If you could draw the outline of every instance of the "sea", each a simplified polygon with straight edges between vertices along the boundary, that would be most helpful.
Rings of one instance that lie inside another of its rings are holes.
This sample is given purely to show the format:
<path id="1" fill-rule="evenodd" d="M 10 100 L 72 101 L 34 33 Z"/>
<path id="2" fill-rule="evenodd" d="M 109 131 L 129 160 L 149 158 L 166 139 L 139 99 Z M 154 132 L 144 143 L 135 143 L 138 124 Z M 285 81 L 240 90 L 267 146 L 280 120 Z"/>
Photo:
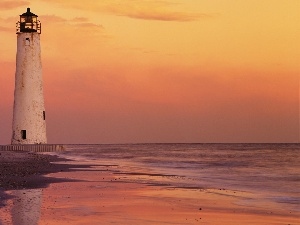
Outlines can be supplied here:
<path id="1" fill-rule="evenodd" d="M 151 186 L 163 186 L 169 188 L 196 189 L 208 189 L 229 190 L 250 193 L 255 197 L 246 199 L 242 204 L 250 206 L 257 206 L 268 203 L 273 206 L 298 213 L 300 212 L 300 144 L 100 144 L 98 145 L 66 145 L 66 151 L 53 154 L 72 160 L 76 163 L 103 165 L 107 165 L 110 171 L 117 175 L 123 175 L 123 180 L 127 178 L 127 182 L 139 183 Z"/>

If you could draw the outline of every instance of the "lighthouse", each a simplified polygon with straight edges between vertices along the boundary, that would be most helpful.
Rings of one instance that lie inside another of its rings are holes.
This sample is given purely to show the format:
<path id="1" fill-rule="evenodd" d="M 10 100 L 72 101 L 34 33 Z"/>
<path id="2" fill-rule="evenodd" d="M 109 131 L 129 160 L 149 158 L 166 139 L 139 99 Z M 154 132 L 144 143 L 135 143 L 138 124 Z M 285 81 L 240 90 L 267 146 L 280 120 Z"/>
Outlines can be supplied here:
<path id="1" fill-rule="evenodd" d="M 22 144 L 47 144 L 46 129 L 46 116 L 44 104 L 43 85 L 42 75 L 41 52 L 40 44 L 41 26 L 38 16 L 31 12 L 29 7 L 26 12 L 20 15 L 20 19 L 17 23 L 17 42 L 16 65 L 15 79 L 14 102 L 13 112 L 12 135 L 11 145 Z"/>

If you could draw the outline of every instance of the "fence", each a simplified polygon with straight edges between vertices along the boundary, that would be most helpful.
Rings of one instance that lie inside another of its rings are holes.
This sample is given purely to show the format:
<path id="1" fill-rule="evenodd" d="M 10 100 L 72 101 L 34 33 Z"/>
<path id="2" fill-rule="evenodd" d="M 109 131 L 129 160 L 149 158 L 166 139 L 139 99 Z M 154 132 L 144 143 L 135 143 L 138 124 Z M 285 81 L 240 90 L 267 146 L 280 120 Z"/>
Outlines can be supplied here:
<path id="1" fill-rule="evenodd" d="M 43 152 L 51 152 L 64 151 L 65 149 L 66 148 L 62 145 L 52 144 L 27 144 L 25 145 L 0 145 L 0 151 L 24 151 Z"/>

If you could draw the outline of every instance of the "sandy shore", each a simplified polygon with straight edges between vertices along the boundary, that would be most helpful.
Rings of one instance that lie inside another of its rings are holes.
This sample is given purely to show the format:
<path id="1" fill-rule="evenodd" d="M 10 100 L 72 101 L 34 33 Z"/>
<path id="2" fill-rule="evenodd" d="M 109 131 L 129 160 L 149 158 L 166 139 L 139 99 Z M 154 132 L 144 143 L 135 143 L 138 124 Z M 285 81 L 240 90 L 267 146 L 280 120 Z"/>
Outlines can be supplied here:
<path id="1" fill-rule="evenodd" d="M 18 151 L 0 151 L 0 191 L 11 190 L 25 189 L 36 188 L 43 188 L 47 187 L 50 183 L 61 182 L 65 182 L 67 179 L 61 179 L 46 177 L 43 175 L 64 171 L 69 171 L 74 167 L 78 168 L 86 166 L 79 166 L 64 164 L 54 164 L 55 162 L 66 161 L 65 159 L 60 159 L 55 156 L 45 155 L 28 152 Z"/>
<path id="2" fill-rule="evenodd" d="M 238 224 L 273 225 L 299 225 L 299 212 L 288 212 L 283 209 L 268 210 L 268 205 L 263 205 L 256 207 L 246 204 L 247 200 L 256 198 L 252 193 L 244 193 L 237 190 L 211 189 L 191 189 L 175 188 L 164 186 L 153 186 L 133 181 L 140 176 L 125 174 L 119 174 L 114 172 L 118 165 L 85 165 L 65 160 L 52 156 L 20 152 L 0 152 L 0 175 L 1 199 L 0 224 L 116 224 L 190 224 L 233 225 Z"/>

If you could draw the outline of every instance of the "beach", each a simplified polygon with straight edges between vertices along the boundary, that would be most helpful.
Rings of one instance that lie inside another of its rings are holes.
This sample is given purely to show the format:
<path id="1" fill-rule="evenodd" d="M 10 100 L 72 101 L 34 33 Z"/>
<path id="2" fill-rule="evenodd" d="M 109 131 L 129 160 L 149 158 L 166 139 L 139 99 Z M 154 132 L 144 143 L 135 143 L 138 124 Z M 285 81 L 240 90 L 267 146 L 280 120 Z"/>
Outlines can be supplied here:
<path id="1" fill-rule="evenodd" d="M 195 181 L 184 181 L 189 177 L 178 174 L 171 174 L 164 171 L 160 174 L 147 167 L 148 173 L 137 168 L 137 164 L 127 164 L 133 161 L 118 159 L 111 160 L 103 157 L 99 160 L 91 157 L 81 158 L 76 160 L 71 153 L 53 154 L 42 154 L 22 152 L 8 152 L 2 151 L 0 157 L 1 166 L 0 173 L 1 187 L 0 191 L 1 201 L 0 224 L 148 224 L 201 224 L 224 225 L 246 224 L 295 225 L 299 224 L 300 213 L 296 206 L 291 208 L 270 201 L 266 201 L 254 191 L 246 191 L 241 188 L 224 188 L 225 185 L 217 187 L 207 186 L 191 186 Z M 179 185 L 183 180 L 188 186 Z"/>

